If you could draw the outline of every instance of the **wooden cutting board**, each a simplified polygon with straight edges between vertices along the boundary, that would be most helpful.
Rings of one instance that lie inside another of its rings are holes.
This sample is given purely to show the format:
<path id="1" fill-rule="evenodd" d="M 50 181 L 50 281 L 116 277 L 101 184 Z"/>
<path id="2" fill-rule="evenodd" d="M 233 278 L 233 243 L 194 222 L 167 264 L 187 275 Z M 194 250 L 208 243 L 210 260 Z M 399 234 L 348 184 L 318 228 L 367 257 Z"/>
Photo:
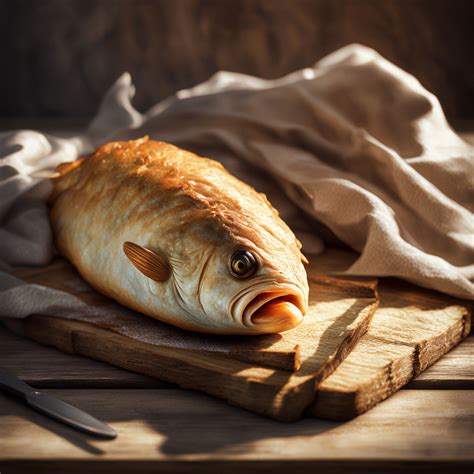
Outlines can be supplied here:
<path id="1" fill-rule="evenodd" d="M 329 354 L 338 349 L 340 340 L 336 338 L 329 339 L 327 329 L 333 325 L 339 327 L 345 324 L 361 325 L 361 330 L 367 327 L 373 308 L 369 311 L 364 311 L 365 307 L 375 303 L 376 279 L 367 279 L 363 281 L 332 278 L 319 274 L 309 280 L 310 298 L 308 311 L 302 324 L 293 330 L 278 334 L 255 336 L 230 336 L 208 335 L 183 330 L 128 309 L 97 292 L 84 281 L 71 265 L 64 260 L 59 259 L 44 268 L 25 268 L 16 270 L 15 275 L 28 282 L 64 292 L 74 297 L 77 307 L 67 315 L 60 312 L 59 316 L 87 322 L 149 344 L 165 347 L 220 354 L 249 363 L 293 371 L 300 369 L 303 360 L 313 358 L 315 347 L 321 347 L 317 365 L 325 360 L 324 349 Z"/>
<path id="2" fill-rule="evenodd" d="M 366 330 L 377 305 L 375 280 L 357 281 L 341 280 L 321 275 L 310 280 L 310 305 L 305 320 L 298 328 L 278 335 L 229 338 L 198 335 L 177 329 L 133 312 L 120 310 L 119 305 L 106 299 L 79 281 L 73 279 L 70 267 L 63 262 L 56 262 L 52 266 L 42 269 L 22 269 L 15 274 L 30 282 L 69 292 L 85 303 L 84 314 L 74 314 L 83 321 L 38 315 L 19 322 L 21 333 L 41 343 L 52 345 L 64 351 L 92 357 L 118 366 L 215 395 L 235 404 L 280 420 L 297 420 L 313 399 L 316 385 L 331 373 L 350 351 Z M 297 371 L 271 367 L 284 360 L 271 355 L 295 352 Z M 131 339 L 130 334 L 146 334 L 153 330 L 153 326 L 167 336 L 163 339 L 155 339 L 152 344 L 145 338 L 141 340 Z M 127 332 L 127 324 L 132 324 L 132 332 Z M 174 335 L 177 340 L 175 344 L 169 339 Z"/>

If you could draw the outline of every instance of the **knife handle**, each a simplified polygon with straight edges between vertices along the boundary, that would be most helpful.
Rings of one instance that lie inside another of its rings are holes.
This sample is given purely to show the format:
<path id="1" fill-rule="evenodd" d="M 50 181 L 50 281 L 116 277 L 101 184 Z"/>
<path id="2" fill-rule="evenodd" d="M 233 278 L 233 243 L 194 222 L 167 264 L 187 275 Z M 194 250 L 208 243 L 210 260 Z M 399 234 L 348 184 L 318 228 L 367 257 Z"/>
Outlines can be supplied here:
<path id="1" fill-rule="evenodd" d="M 24 399 L 26 399 L 29 394 L 36 391 L 34 389 L 21 380 L 9 370 L 0 367 L 0 388 L 5 391 L 9 392 Z"/>

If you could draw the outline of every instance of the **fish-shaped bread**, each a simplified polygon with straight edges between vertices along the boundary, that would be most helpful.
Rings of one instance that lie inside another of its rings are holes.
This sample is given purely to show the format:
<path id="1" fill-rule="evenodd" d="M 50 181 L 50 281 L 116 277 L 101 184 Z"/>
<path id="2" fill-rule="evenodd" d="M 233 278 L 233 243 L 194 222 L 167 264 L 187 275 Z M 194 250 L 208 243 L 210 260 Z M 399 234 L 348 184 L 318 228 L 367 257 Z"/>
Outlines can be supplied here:
<path id="1" fill-rule="evenodd" d="M 308 285 L 300 243 L 265 197 L 227 172 L 221 164 L 163 142 L 152 141 L 145 137 L 134 141 L 108 143 L 98 148 L 92 155 L 59 166 L 53 178 L 54 187 L 51 197 L 51 220 L 57 248 L 77 269 L 84 279 L 101 292 L 128 307 L 160 320 L 189 330 L 221 334 L 258 334 L 279 332 L 293 328 L 302 321 L 308 305 Z"/>

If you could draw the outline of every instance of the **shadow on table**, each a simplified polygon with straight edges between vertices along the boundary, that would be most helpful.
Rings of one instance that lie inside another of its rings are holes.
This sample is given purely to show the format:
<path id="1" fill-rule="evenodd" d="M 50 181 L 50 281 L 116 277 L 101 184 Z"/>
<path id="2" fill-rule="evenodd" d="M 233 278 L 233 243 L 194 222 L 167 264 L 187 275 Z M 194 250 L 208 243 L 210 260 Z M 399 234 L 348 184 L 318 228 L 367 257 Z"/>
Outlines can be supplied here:
<path id="1" fill-rule="evenodd" d="M 305 419 L 292 423 L 282 423 L 251 414 L 239 409 L 231 409 L 236 411 L 233 418 L 216 416 L 208 419 L 206 424 L 195 425 L 194 422 L 189 428 L 182 422 L 182 431 L 178 432 L 176 425 L 162 423 L 155 428 L 166 437 L 166 441 L 157 448 L 160 452 L 167 455 L 206 454 L 217 453 L 221 451 L 228 453 L 234 450 L 241 452 L 245 449 L 245 445 L 249 445 L 249 452 L 260 441 L 264 442 L 268 440 L 281 438 L 281 450 L 285 452 L 285 440 L 294 437 L 306 437 L 311 438 L 338 427 L 344 423 L 310 419 Z M 224 424 L 226 429 L 221 429 Z"/>
<path id="2" fill-rule="evenodd" d="M 140 400 L 136 397 L 138 409 L 111 415 L 105 407 L 102 414 L 82 403 L 77 403 L 66 396 L 68 403 L 73 403 L 112 426 L 116 423 L 125 424 L 139 421 L 147 426 L 147 431 L 154 433 L 165 440 L 157 445 L 157 450 L 164 455 L 175 456 L 190 454 L 210 454 L 224 451 L 228 453 L 234 450 L 241 452 L 245 445 L 253 445 L 259 441 L 281 438 L 283 451 L 285 447 L 285 439 L 293 437 L 313 437 L 338 427 L 344 423 L 309 418 L 293 423 L 282 423 L 254 414 L 243 409 L 229 406 L 224 402 L 203 394 L 180 390 L 159 389 L 155 392 L 168 396 L 158 396 L 153 400 Z M 104 444 L 103 449 L 97 446 L 97 442 L 114 443 L 114 440 L 102 440 L 72 428 L 35 411 L 13 397 L 5 395 L 6 405 L 15 404 L 15 408 L 5 406 L 6 412 L 11 412 L 27 421 L 37 425 L 65 440 L 74 446 L 91 455 L 99 457 L 107 452 L 113 444 Z M 123 390 L 124 394 L 129 400 L 135 398 L 141 390 Z M 139 436 L 129 442 L 136 444 L 141 442 Z M 120 428 L 117 443 L 121 441 Z"/>
<path id="3" fill-rule="evenodd" d="M 141 419 L 145 421 L 148 430 L 158 433 L 165 439 L 156 448 L 161 454 L 172 456 L 199 454 L 227 453 L 244 451 L 247 444 L 249 450 L 253 450 L 258 443 L 281 438 L 281 450 L 285 451 L 285 440 L 300 436 L 303 442 L 305 437 L 309 439 L 339 427 L 346 423 L 307 418 L 291 423 L 279 422 L 253 413 L 238 407 L 229 406 L 226 402 L 201 393 L 181 390 L 159 390 L 163 396 L 140 409 Z"/>

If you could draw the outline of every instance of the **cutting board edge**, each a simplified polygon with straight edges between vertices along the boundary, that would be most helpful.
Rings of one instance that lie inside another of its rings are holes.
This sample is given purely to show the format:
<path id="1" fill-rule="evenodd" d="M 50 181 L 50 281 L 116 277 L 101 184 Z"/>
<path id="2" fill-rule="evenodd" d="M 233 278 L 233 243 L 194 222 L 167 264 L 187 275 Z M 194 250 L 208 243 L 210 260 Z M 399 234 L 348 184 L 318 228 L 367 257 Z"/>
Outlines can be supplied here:
<path id="1" fill-rule="evenodd" d="M 407 348 L 411 347 L 412 351 L 409 357 L 412 370 L 396 379 L 390 375 L 396 370 L 403 372 L 402 365 L 407 362 L 405 357 L 392 362 L 380 370 L 381 380 L 370 380 L 356 390 L 339 391 L 329 390 L 320 390 L 316 393 L 315 402 L 308 408 L 308 413 L 318 418 L 339 421 L 346 421 L 354 418 L 366 412 L 388 398 L 458 345 L 470 335 L 472 321 L 472 305 L 458 305 L 461 309 L 460 320 L 456 323 L 448 327 L 446 331 L 434 337 L 430 342 L 431 347 L 439 347 L 438 351 L 433 350 L 427 351 L 422 343 L 411 346 L 407 344 L 401 344 Z M 374 386 L 380 387 L 377 391 L 372 390 Z M 426 360 L 421 360 L 424 356 Z M 393 383 L 394 378 L 397 382 Z"/>
<path id="2" fill-rule="evenodd" d="M 228 403 L 280 421 L 288 422 L 300 419 L 304 410 L 314 399 L 315 376 L 301 377 L 301 381 L 289 388 L 285 385 L 279 385 L 276 380 L 273 384 L 237 374 L 219 374 L 218 368 L 214 371 L 183 361 L 192 351 L 147 345 L 106 329 L 96 327 L 83 322 L 40 315 L 35 315 L 16 322 L 21 324 L 5 325 L 16 333 L 42 344 L 54 347 L 66 353 L 88 357 L 131 371 L 176 384 L 184 388 L 197 390 L 222 399 Z M 114 341 L 112 349 L 103 340 L 96 341 L 91 336 L 92 332 L 102 333 L 109 344 Z M 149 354 L 143 349 L 145 345 L 148 350 L 160 355 L 156 360 L 159 364 L 151 365 Z M 233 364 L 243 369 L 248 368 L 248 364 L 242 361 L 232 360 Z M 200 354 L 197 351 L 191 356 L 209 358 L 209 354 L 204 352 Z M 125 341 L 133 347 L 133 357 L 128 357 L 130 349 L 126 349 Z M 222 362 L 223 356 L 211 355 L 213 360 Z M 261 368 L 270 372 L 273 368 Z M 115 357 L 111 361 L 111 353 Z M 120 359 L 116 360 L 119 352 Z"/>

